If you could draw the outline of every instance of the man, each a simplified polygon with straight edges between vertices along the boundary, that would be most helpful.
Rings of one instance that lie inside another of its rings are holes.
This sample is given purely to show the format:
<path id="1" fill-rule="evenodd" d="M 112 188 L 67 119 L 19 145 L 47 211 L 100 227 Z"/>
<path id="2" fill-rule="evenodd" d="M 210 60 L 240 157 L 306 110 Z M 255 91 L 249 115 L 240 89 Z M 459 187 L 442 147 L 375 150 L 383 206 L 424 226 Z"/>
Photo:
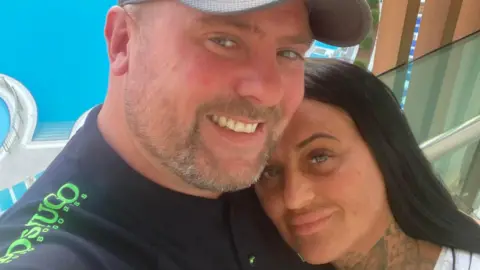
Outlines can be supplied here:
<path id="1" fill-rule="evenodd" d="M 314 38 L 337 45 L 353 45 L 361 41 L 368 31 L 370 24 L 370 12 L 364 0 L 269 1 L 265 0 L 181 0 L 122 0 L 107 13 L 105 31 L 110 68 L 108 93 L 104 104 L 91 111 L 83 127 L 30 190 L 0 220 L 0 248 L 4 255 L 0 260 L 0 269 L 246 269 L 254 266 L 260 269 L 290 269 L 307 266 L 284 245 L 249 193 L 221 194 L 248 188 L 258 178 L 270 151 L 303 97 L 303 56 Z"/>

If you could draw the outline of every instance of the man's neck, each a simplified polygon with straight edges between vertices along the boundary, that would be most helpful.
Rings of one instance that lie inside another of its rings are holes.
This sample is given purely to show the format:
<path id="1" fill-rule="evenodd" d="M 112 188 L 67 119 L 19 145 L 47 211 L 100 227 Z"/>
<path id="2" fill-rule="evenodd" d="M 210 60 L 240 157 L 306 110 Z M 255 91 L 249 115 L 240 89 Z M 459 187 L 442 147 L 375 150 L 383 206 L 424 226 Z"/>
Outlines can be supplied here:
<path id="1" fill-rule="evenodd" d="M 408 236 L 400 229 L 396 223 L 392 223 L 387 229 L 384 235 L 370 250 L 366 255 L 359 252 L 351 252 L 347 254 L 341 259 L 333 262 L 337 269 L 348 270 L 402 270 L 406 269 L 433 270 L 441 250 L 441 247 L 422 241 L 414 239 Z"/>

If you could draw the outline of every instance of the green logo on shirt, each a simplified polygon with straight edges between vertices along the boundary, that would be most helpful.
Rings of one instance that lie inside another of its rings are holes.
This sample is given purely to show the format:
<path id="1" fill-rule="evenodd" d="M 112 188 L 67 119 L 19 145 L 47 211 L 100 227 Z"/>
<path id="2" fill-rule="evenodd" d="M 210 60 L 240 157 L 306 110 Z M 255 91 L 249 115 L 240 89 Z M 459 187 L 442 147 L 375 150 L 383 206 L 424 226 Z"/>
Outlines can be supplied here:
<path id="1" fill-rule="evenodd" d="M 69 212 L 71 206 L 80 206 L 80 200 L 88 199 L 86 194 L 81 194 L 79 188 L 75 185 L 71 183 L 66 183 L 55 193 L 51 193 L 46 196 L 40 204 L 37 211 L 29 221 L 25 224 L 25 228 L 18 239 L 11 243 L 6 253 L 3 257 L 0 257 L 0 264 L 4 264 L 8 263 L 22 255 L 34 250 L 35 249 L 35 245 L 44 241 L 44 234 L 52 229 L 56 230 L 64 223 L 64 219 L 60 216 L 65 212 Z"/>

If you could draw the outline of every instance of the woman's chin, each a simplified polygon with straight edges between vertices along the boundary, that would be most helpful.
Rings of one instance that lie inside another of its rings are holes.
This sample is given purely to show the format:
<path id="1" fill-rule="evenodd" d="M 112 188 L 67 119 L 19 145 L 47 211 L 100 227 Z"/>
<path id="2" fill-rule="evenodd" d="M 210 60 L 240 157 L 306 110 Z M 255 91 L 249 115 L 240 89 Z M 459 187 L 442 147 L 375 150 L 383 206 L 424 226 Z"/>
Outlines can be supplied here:
<path id="1" fill-rule="evenodd" d="M 301 254 L 300 255 L 306 263 L 313 265 L 318 265 L 327 264 L 331 262 L 332 260 L 327 258 L 323 256 L 309 256 Z"/>

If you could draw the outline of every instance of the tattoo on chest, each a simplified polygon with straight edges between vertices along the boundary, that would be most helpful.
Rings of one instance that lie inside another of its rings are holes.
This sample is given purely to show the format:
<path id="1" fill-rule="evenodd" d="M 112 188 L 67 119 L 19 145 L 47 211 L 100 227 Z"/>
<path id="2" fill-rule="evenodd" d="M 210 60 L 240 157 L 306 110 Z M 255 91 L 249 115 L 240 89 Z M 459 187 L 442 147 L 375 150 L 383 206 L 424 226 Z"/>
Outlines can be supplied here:
<path id="1" fill-rule="evenodd" d="M 385 233 L 385 234 L 366 255 L 354 252 L 350 253 L 338 264 L 337 269 L 350 270 L 433 270 L 436 262 L 436 258 L 432 258 L 423 254 L 420 249 L 419 241 L 406 236 L 396 224 L 391 224 Z"/>

